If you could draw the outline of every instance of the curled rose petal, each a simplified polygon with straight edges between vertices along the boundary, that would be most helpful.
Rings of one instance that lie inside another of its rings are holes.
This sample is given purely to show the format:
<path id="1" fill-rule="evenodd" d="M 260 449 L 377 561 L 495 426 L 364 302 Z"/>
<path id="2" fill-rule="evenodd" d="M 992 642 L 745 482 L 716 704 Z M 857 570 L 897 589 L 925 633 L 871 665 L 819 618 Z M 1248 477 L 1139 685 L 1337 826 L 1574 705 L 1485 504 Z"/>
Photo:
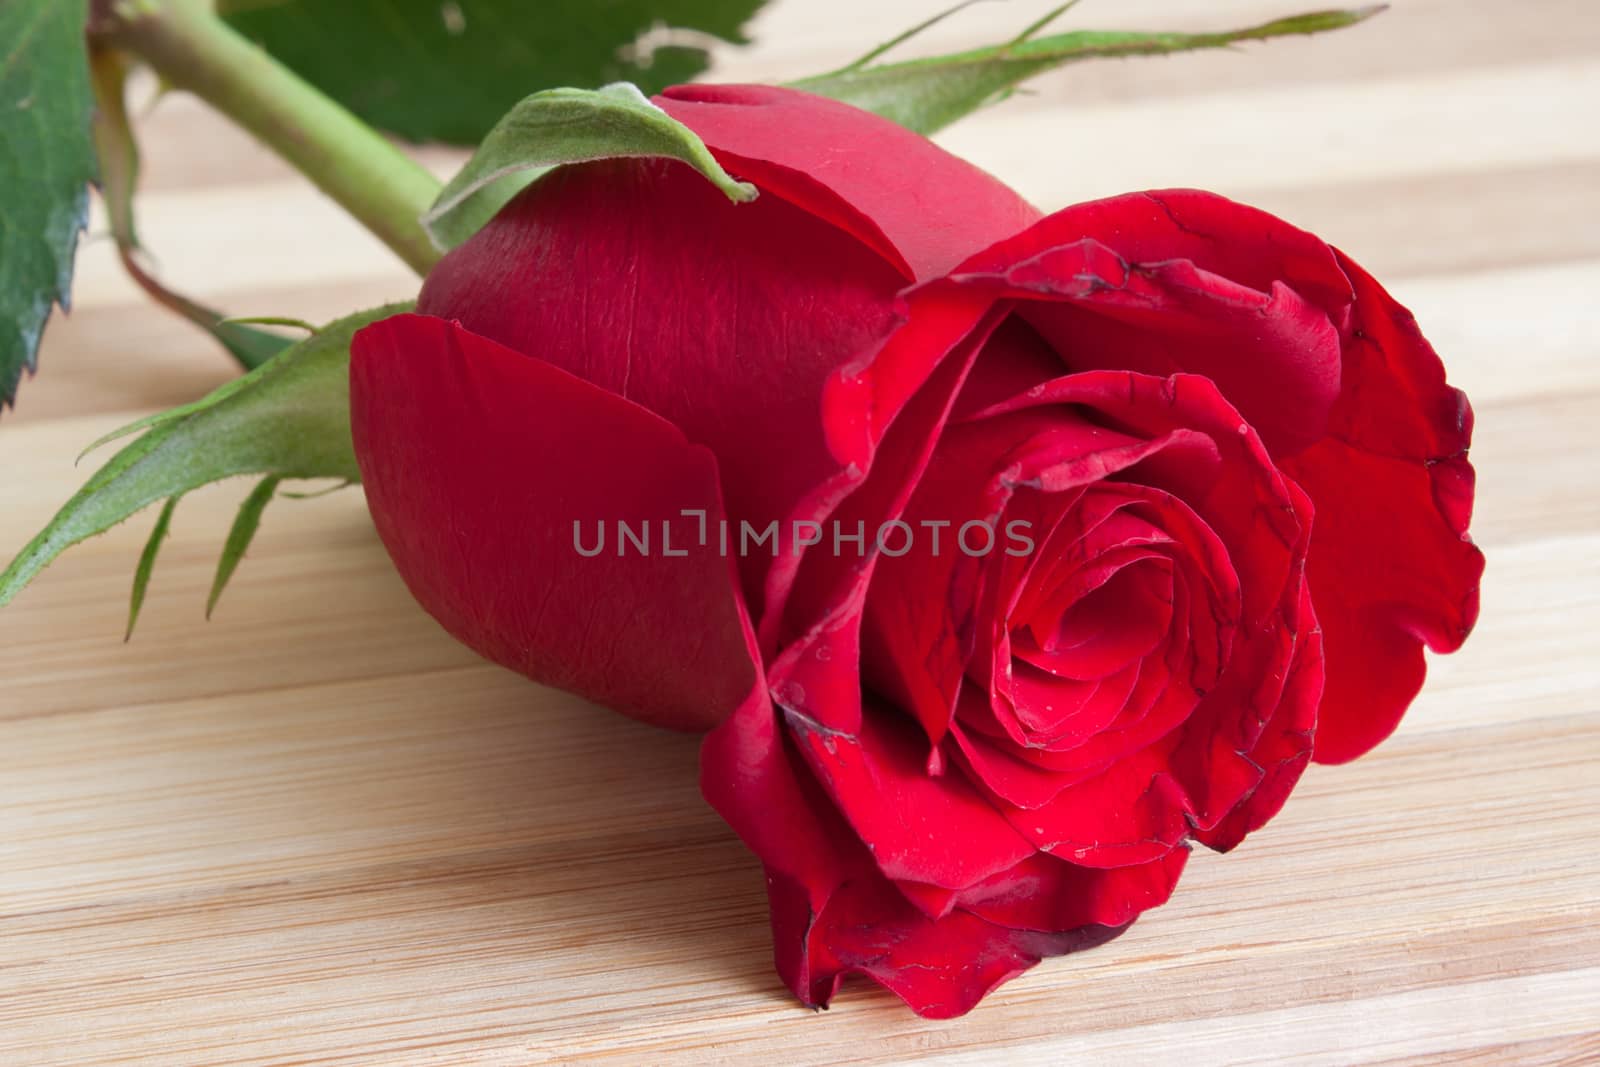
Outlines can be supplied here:
<path id="1" fill-rule="evenodd" d="M 1445 384 L 1443 366 L 1411 317 L 1367 274 L 1341 255 L 1340 263 L 1357 288 L 1347 350 L 1346 385 L 1335 411 L 1329 437 L 1284 464 L 1317 504 L 1319 522 L 1314 532 L 1309 568 L 1312 596 L 1323 624 L 1329 665 L 1314 757 L 1323 762 L 1341 762 L 1358 757 L 1390 734 L 1421 686 L 1425 672 L 1422 644 L 1442 654 L 1459 648 L 1476 621 L 1484 557 L 1468 536 L 1475 473 L 1466 458 L 1473 416 L 1465 395 Z"/>

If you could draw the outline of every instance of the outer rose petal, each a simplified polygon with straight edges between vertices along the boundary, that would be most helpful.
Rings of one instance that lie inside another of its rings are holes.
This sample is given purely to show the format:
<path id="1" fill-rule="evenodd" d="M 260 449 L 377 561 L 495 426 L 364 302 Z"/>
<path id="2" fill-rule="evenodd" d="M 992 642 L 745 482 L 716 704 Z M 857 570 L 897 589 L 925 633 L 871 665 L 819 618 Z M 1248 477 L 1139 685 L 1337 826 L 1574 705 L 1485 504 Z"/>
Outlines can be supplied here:
<path id="1" fill-rule="evenodd" d="M 1361 755 L 1392 733 L 1424 680 L 1423 643 L 1439 653 L 1458 649 L 1476 622 L 1483 557 L 1466 534 L 1472 508 L 1474 473 L 1466 457 L 1473 417 L 1465 396 L 1445 383 L 1443 367 L 1410 315 L 1358 266 L 1341 256 L 1339 261 L 1356 286 L 1351 337 L 1346 350 L 1346 382 L 1327 439 L 1283 464 L 1313 499 L 1317 510 L 1309 562 L 1312 596 L 1325 634 L 1328 671 L 1313 756 L 1320 762 L 1340 763 Z"/>
<path id="2" fill-rule="evenodd" d="M 619 556 L 612 540 L 602 554 L 586 559 L 576 550 L 574 522 L 581 523 L 584 546 L 592 548 L 596 522 L 649 523 L 655 537 L 668 519 L 681 552 L 691 547 L 697 523 L 679 516 L 684 507 L 704 508 L 714 523 L 721 513 L 715 461 L 705 449 L 688 444 L 677 429 L 639 406 L 441 319 L 403 314 L 364 328 L 354 339 L 351 363 L 352 431 L 372 517 L 394 563 L 417 600 L 453 635 L 488 658 L 548 685 L 564 688 L 651 723 L 698 730 L 722 721 L 749 692 L 757 673 L 744 636 L 731 564 L 714 552 L 692 551 L 685 557 L 633 552 Z"/>
<path id="3" fill-rule="evenodd" d="M 797 90 L 758 85 L 684 85 L 666 89 L 654 102 L 698 134 L 724 166 L 748 181 L 842 227 L 902 267 L 909 281 L 940 275 L 976 250 L 1013 233 L 1041 217 L 1037 209 L 992 176 L 895 123 L 857 108 Z"/>
<path id="4" fill-rule="evenodd" d="M 789 728 L 807 762 L 871 852 L 878 867 L 886 876 L 949 889 L 964 889 L 1016 865 L 1036 850 L 961 773 L 929 774 L 927 740 L 920 730 L 889 707 L 868 706 L 856 737 L 824 729 L 792 709 L 784 708 Z"/>
<path id="5" fill-rule="evenodd" d="M 959 894 L 957 906 L 991 922 L 1018 929 L 1063 930 L 1086 924 L 1122 929 L 1144 911 L 1166 903 L 1190 855 L 1188 846 L 1177 847 L 1151 862 L 1112 868 L 1093 868 L 1075 864 L 1041 853 L 1007 872 Z"/>
<path id="6" fill-rule="evenodd" d="M 783 876 L 768 874 L 775 942 L 786 981 L 808 1005 L 825 1007 L 846 973 L 864 974 L 893 992 L 924 1018 L 947 1018 L 965 1014 L 992 990 L 1046 958 L 1102 944 L 1123 931 L 1140 912 L 1165 903 L 1183 868 L 1188 850 L 1179 848 L 1151 863 L 1110 870 L 1088 870 L 1038 855 L 962 894 L 956 909 L 939 918 L 929 918 L 882 877 L 865 870 L 840 886 L 821 911 L 809 911 L 804 895 Z"/>
<path id="7" fill-rule="evenodd" d="M 776 715 L 764 682 L 758 688 L 761 699 L 747 701 L 731 716 L 707 734 L 700 753 L 700 784 L 704 797 L 770 870 L 804 890 L 803 898 L 811 911 L 820 911 L 833 891 L 853 872 L 869 865 L 857 840 L 795 754 Z"/>
<path id="8" fill-rule="evenodd" d="M 1072 296 L 1068 302 L 1026 307 L 1021 313 L 1047 338 L 1072 370 L 1123 369 L 1161 376 L 1182 372 L 1207 376 L 1254 427 L 1275 455 L 1305 447 L 1321 436 L 1341 385 L 1339 335 L 1324 306 L 1270 272 L 1282 258 L 1277 249 L 1262 252 L 1266 266 L 1230 246 L 1253 240 L 1220 230 L 1212 242 L 1175 227 L 1165 199 L 1149 194 L 1132 194 L 1064 209 L 963 263 L 956 274 L 1001 274 L 1017 289 Z M 1343 280 L 1327 246 L 1263 213 L 1204 193 L 1217 218 L 1239 230 L 1271 224 L 1284 249 L 1322 269 L 1327 286 Z M 1094 279 L 1095 285 L 1070 292 L 1082 275 Z M 1242 275 L 1215 269 L 1213 265 L 1245 271 Z"/>
<path id="9" fill-rule="evenodd" d="M 1195 835 L 1204 845 L 1219 851 L 1231 850 L 1247 835 L 1265 825 L 1280 810 L 1310 760 L 1324 684 L 1325 662 L 1322 631 L 1312 628 L 1297 635 L 1298 642 L 1280 700 L 1251 753 L 1252 761 L 1261 767 L 1265 775 L 1249 796 L 1209 830 L 1198 829 Z M 1300 583 L 1299 622 L 1309 621 L 1312 616 L 1308 584 Z"/>
<path id="10" fill-rule="evenodd" d="M 1271 292 L 1274 283 L 1282 282 L 1319 307 L 1331 310 L 1349 302 L 1352 287 L 1337 263 L 1332 249 L 1317 237 L 1259 209 L 1201 190 L 1172 189 L 1131 193 L 1074 205 L 1051 215 L 1047 223 L 1063 244 L 1084 237 L 1105 241 L 1130 263 L 1154 264 L 1170 261 L 1189 261 L 1198 268 L 1263 293 Z"/>

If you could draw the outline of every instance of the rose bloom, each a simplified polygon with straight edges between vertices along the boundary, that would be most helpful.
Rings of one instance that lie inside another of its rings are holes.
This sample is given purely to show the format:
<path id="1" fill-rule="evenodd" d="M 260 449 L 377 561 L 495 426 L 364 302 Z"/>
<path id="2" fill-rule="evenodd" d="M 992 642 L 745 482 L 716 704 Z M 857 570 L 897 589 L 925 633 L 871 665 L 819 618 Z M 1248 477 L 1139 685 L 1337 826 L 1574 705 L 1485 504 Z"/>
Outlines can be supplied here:
<path id="1" fill-rule="evenodd" d="M 1125 195 L 1042 215 L 995 179 L 894 124 L 833 101 L 766 86 L 685 86 L 656 99 L 761 195 L 737 206 L 683 163 L 620 158 L 558 169 L 533 184 L 428 276 L 415 313 L 381 321 L 357 335 L 351 366 L 353 435 L 377 531 L 414 595 L 452 634 L 494 661 L 652 723 L 703 730 L 702 790 L 765 865 L 778 971 L 803 1003 L 824 1007 L 847 973 L 869 975 L 925 1016 L 955 1016 L 1040 959 L 1107 940 L 1171 893 L 1193 842 L 1226 851 L 1277 813 L 1309 760 L 1349 761 L 1390 734 L 1424 679 L 1423 648 L 1455 650 L 1474 623 L 1482 558 L 1465 535 L 1472 498 L 1469 408 L 1406 311 L 1345 255 L 1276 218 L 1207 193 L 1183 190 Z M 1029 530 L 1031 553 L 959 551 L 955 533 L 969 523 Z M 653 548 L 576 552 L 575 529 L 654 528 Z M 778 550 L 721 551 L 716 527 L 776 523 Z M 898 520 L 917 533 L 875 544 L 872 532 Z M 863 551 L 832 537 L 868 530 Z"/>

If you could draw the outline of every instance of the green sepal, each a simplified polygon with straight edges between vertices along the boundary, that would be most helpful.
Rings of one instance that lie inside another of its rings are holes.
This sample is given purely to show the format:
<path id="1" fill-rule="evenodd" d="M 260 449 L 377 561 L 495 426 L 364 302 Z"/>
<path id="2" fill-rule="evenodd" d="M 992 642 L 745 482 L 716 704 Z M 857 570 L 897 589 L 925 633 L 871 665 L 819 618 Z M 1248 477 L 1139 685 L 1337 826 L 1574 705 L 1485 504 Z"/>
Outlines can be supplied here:
<path id="1" fill-rule="evenodd" d="M 263 511 L 273 498 L 282 479 L 275 475 L 269 475 L 261 481 L 243 502 L 226 539 L 206 605 L 205 617 L 210 618 L 222 593 L 237 567 L 259 527 Z"/>
<path id="2" fill-rule="evenodd" d="M 130 595 L 128 618 L 123 642 L 130 641 L 143 605 L 150 580 L 159 550 L 168 534 L 172 516 L 180 497 L 176 495 L 168 498 L 161 510 L 137 562 Z"/>
<path id="3" fill-rule="evenodd" d="M 619 83 L 597 90 L 553 89 L 531 94 L 500 119 L 462 170 L 446 185 L 421 223 L 441 250 L 453 249 L 477 231 L 517 193 L 544 174 L 563 164 L 627 157 L 668 157 L 690 164 L 734 202 L 747 202 L 757 197 L 756 187 L 734 179 L 719 165 L 698 136 L 654 104 L 631 84 Z"/>

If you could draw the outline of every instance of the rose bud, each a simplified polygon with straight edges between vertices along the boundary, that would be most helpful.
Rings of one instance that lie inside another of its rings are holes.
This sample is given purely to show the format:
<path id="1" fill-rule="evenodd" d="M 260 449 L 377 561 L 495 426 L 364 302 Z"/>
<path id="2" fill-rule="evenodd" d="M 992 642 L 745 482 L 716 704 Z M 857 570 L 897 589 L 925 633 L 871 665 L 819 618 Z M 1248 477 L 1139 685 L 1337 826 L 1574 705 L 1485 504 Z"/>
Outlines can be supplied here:
<path id="1" fill-rule="evenodd" d="M 805 1004 L 825 1007 L 847 973 L 867 974 L 928 1016 L 957 1015 L 1039 959 L 1106 940 L 1171 893 L 1192 840 L 1225 851 L 1276 814 L 1308 761 L 1354 759 L 1390 733 L 1423 681 L 1423 647 L 1452 651 L 1472 627 L 1482 558 L 1464 534 L 1471 506 L 1470 411 L 1407 313 L 1342 253 L 1272 217 L 1203 192 L 1137 193 L 1043 217 L 990 177 L 893 124 L 834 102 L 779 88 L 689 86 L 657 98 L 761 197 L 735 206 L 684 164 L 618 159 L 558 169 L 531 186 L 429 275 L 415 314 L 384 320 L 357 335 L 351 366 L 353 434 L 377 530 L 414 595 L 453 634 L 494 661 L 651 722 L 703 729 L 702 791 L 766 865 L 778 971 Z M 602 524 L 655 538 L 592 543 Z"/>

